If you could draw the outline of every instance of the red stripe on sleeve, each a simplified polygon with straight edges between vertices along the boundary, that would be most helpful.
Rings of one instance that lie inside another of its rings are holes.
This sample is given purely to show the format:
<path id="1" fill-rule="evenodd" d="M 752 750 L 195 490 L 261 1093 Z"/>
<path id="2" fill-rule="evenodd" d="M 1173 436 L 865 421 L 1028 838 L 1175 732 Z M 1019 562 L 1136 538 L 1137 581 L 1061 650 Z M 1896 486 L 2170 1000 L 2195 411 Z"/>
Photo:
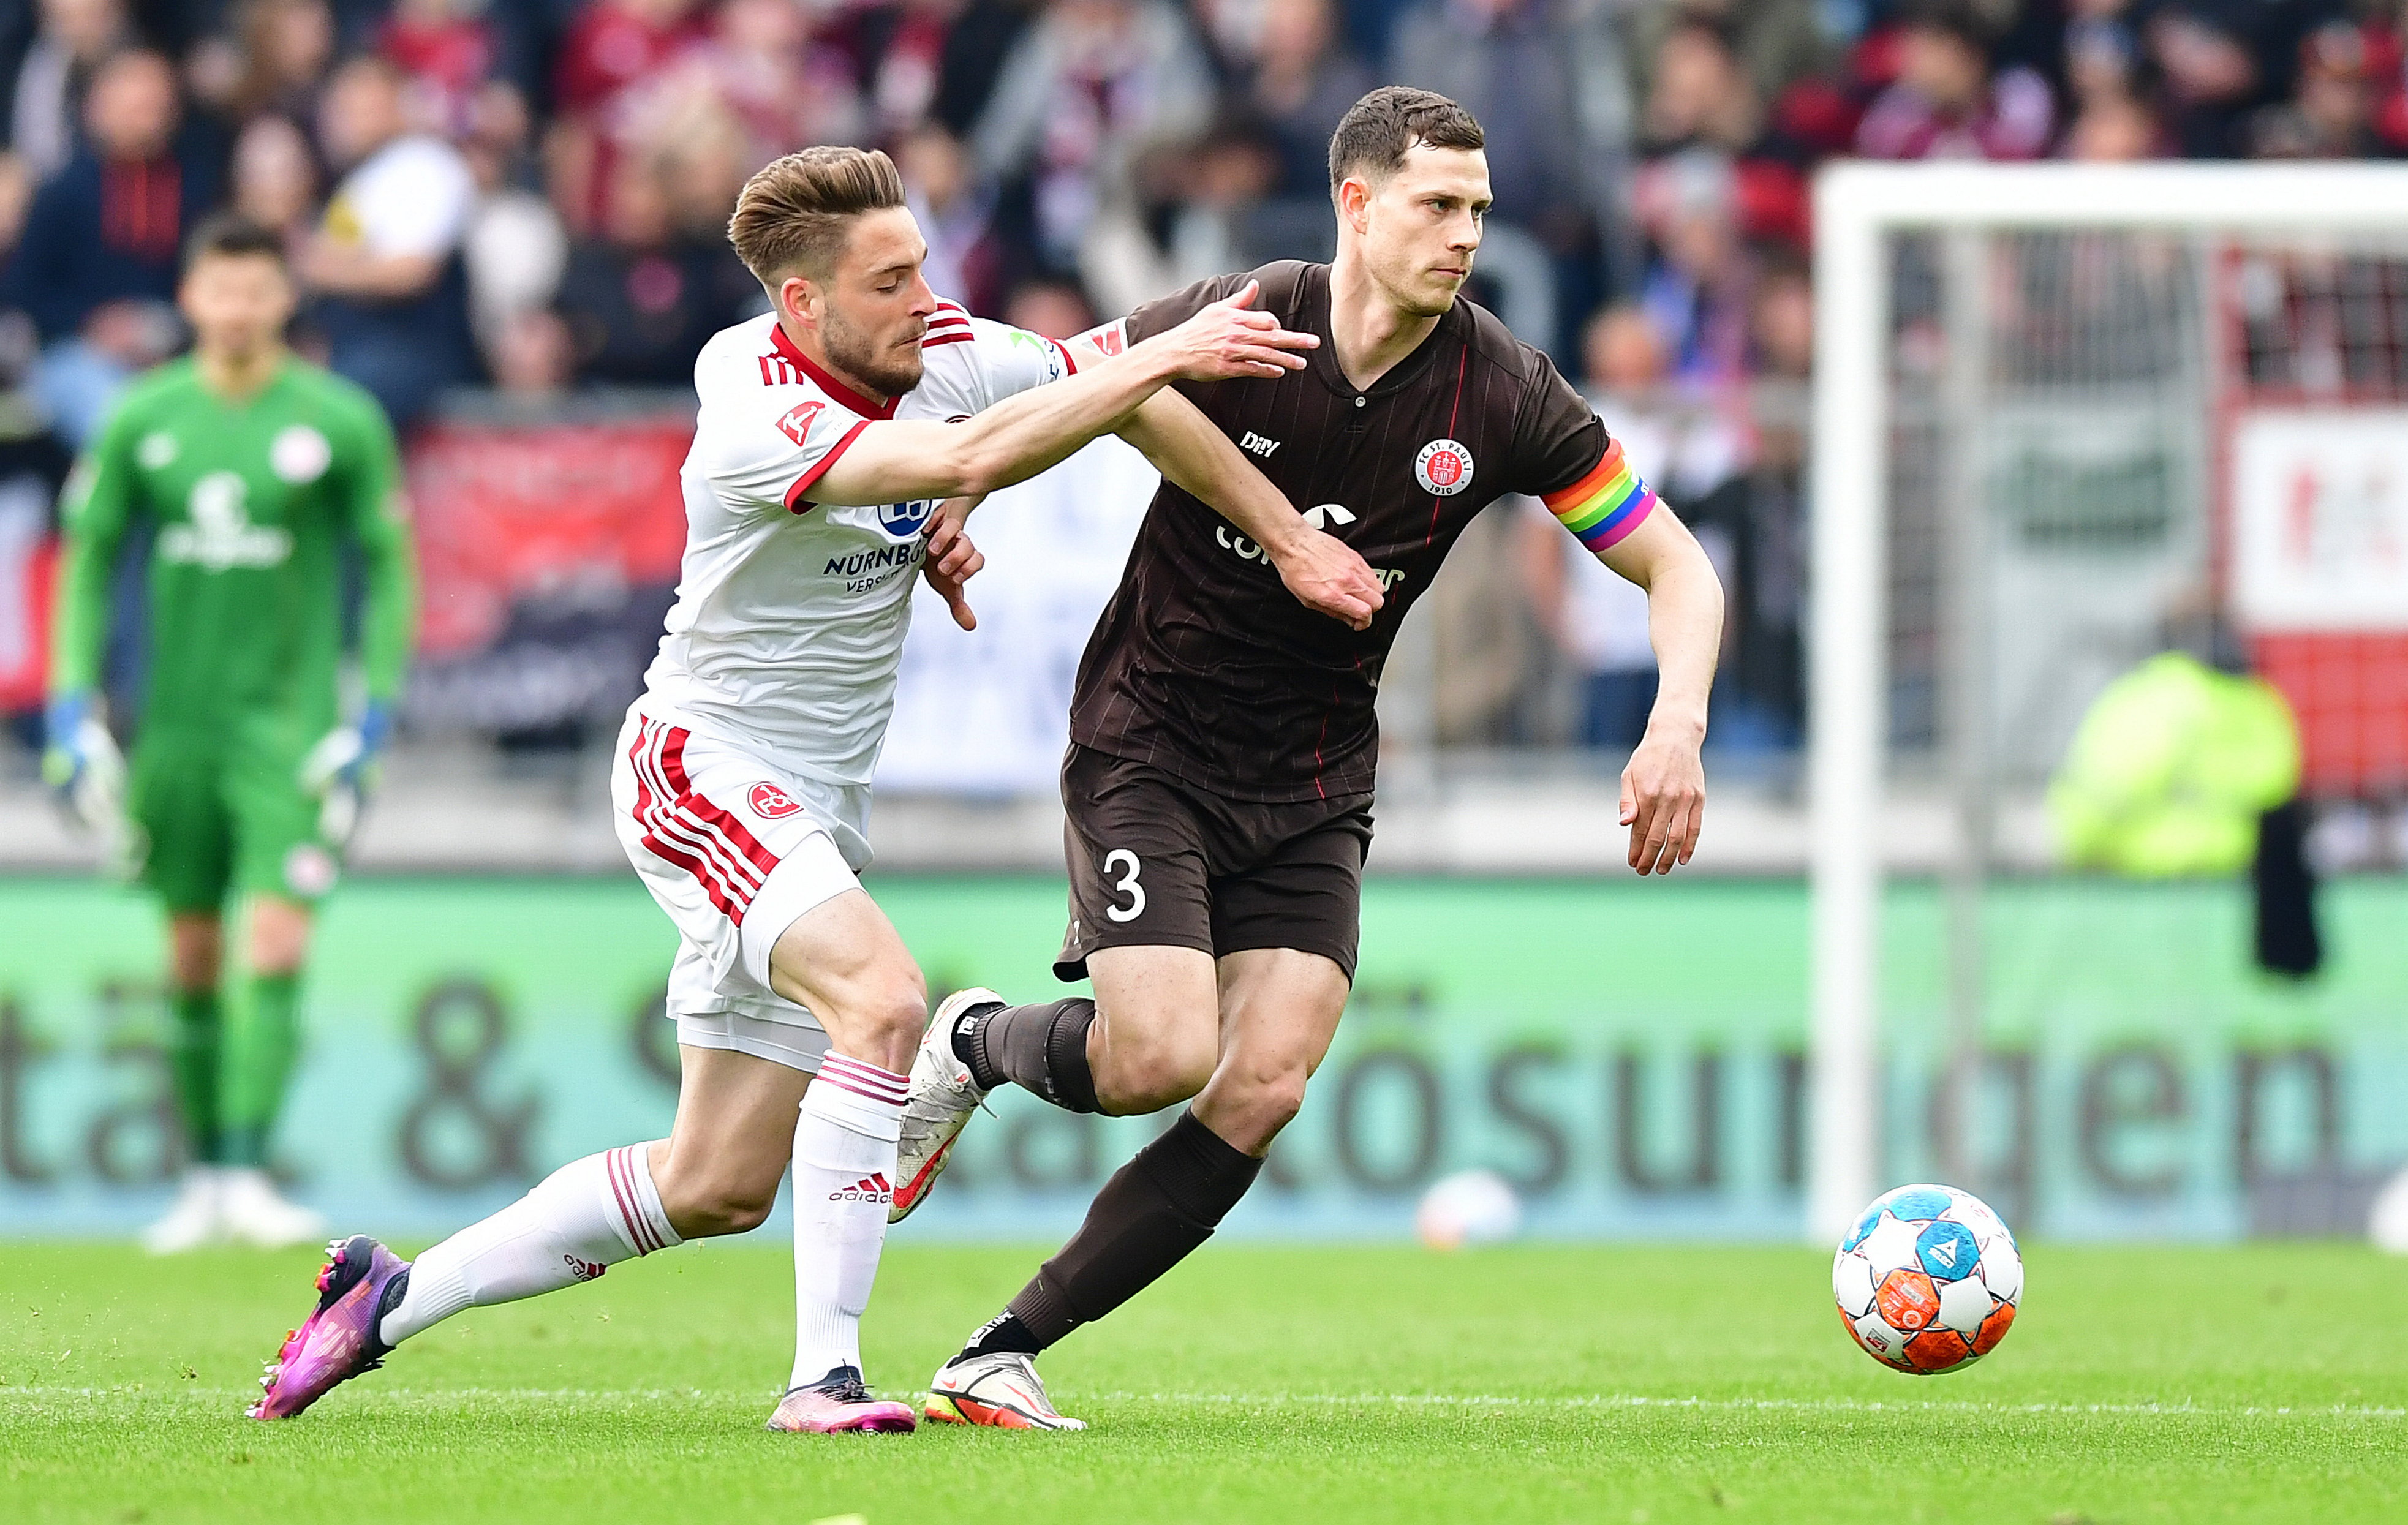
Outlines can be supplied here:
<path id="1" fill-rule="evenodd" d="M 784 505 L 789 511 L 798 514 L 808 511 L 813 506 L 807 502 L 799 502 L 804 492 L 818 480 L 866 428 L 867 420 L 854 424 L 836 444 L 832 449 L 792 484 L 785 494 Z"/>

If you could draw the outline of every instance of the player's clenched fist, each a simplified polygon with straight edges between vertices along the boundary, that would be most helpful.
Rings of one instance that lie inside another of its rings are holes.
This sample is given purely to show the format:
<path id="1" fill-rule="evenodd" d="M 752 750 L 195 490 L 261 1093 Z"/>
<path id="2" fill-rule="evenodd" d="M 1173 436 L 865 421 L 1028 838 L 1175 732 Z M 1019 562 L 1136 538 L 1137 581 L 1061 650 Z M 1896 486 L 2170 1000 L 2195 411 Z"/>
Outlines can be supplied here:
<path id="1" fill-rule="evenodd" d="M 1318 348 L 1320 340 L 1314 335 L 1285 330 L 1272 313 L 1251 310 L 1259 284 L 1251 282 L 1228 299 L 1209 305 L 1176 328 L 1147 342 L 1166 349 L 1174 378 L 1201 381 L 1244 378 L 1272 378 L 1304 367 L 1306 361 L 1298 351 Z"/>

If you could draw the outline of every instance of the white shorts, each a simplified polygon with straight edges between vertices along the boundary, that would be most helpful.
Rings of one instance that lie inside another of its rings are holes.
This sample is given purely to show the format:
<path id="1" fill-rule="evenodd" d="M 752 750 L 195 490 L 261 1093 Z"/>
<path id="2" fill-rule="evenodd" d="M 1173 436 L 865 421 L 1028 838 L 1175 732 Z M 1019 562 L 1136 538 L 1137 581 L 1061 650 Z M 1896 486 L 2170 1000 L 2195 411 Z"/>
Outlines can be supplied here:
<path id="1" fill-rule="evenodd" d="M 776 768 L 738 743 L 640 703 L 630 710 L 620 735 L 611 776 L 613 826 L 639 877 L 680 932 L 681 945 L 670 974 L 666 1012 L 677 1020 L 681 1045 L 735 1050 L 814 1074 L 830 1040 L 812 1013 L 769 988 L 769 955 L 777 940 L 803 913 L 857 886 L 855 870 L 866 865 L 867 786 L 834 786 Z"/>

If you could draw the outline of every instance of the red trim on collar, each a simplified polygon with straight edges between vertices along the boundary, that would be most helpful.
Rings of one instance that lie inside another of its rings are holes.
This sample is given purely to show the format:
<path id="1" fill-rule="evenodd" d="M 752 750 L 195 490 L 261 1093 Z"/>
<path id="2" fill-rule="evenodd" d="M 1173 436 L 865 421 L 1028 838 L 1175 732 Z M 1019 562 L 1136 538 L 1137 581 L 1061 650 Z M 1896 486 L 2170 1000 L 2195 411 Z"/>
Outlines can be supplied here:
<path id="1" fill-rule="evenodd" d="M 837 403 L 867 419 L 887 420 L 893 417 L 899 399 L 889 399 L 884 405 L 876 405 L 810 359 L 791 340 L 780 322 L 773 318 L 772 332 L 774 349 L 801 370 Z"/>

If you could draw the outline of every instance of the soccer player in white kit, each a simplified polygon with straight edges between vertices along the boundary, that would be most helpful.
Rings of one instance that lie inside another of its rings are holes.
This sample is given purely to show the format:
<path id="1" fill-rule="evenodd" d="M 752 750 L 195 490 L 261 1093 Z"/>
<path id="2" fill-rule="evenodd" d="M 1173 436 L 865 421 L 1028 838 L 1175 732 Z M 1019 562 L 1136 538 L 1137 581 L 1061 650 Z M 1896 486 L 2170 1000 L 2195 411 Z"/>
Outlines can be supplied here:
<path id="1" fill-rule="evenodd" d="M 1375 578 L 1354 552 L 1312 528 L 1168 382 L 1283 376 L 1314 342 L 1233 298 L 1122 356 L 1079 363 L 1054 341 L 977 319 L 932 296 L 919 272 L 926 250 L 885 154 L 823 147 L 781 159 L 747 182 L 730 223 L 731 241 L 770 294 L 775 312 L 716 335 L 696 360 L 697 435 L 681 476 L 689 531 L 679 594 L 656 659 L 620 737 L 610 792 L 622 845 L 681 936 L 668 991 L 681 1046 L 681 1094 L 670 1136 L 573 1161 L 516 1203 L 406 1262 L 366 1234 L 332 1245 L 313 1313 L 270 1361 L 254 1418 L 288 1418 L 451 1314 L 592 1280 L 618 1261 L 762 1223 L 792 1162 L 797 1321 L 796 1361 L 769 1428 L 812 1432 L 910 1430 L 916 1410 L 869 1394 L 857 1336 L 887 1225 L 908 1066 L 927 1019 L 924 979 L 855 874 L 867 862 L 867 786 L 889 714 L 913 582 L 924 570 L 968 626 L 961 584 L 981 561 L 960 525 L 976 496 L 1044 469 L 1105 431 L 1118 431 L 1272 553 L 1284 581 L 1311 607 L 1361 625 L 1381 602 Z"/>

